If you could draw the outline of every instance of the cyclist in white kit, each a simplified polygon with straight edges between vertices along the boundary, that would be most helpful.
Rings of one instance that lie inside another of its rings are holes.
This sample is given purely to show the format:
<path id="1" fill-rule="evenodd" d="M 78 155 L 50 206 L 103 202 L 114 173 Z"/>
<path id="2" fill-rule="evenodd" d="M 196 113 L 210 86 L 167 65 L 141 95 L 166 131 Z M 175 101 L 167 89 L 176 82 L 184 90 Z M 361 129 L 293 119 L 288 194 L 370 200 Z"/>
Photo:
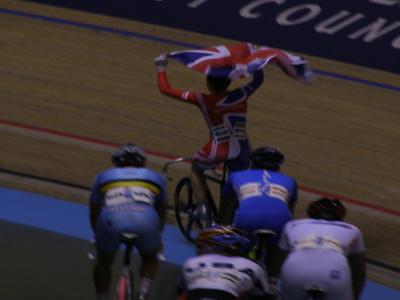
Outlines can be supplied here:
<path id="1" fill-rule="evenodd" d="M 203 230 L 197 239 L 197 244 L 198 256 L 188 259 L 183 266 L 182 270 L 183 278 L 183 288 L 179 299 L 194 300 L 226 300 L 249 299 L 273 299 L 267 281 L 267 275 L 266 271 L 254 262 L 244 257 L 250 240 L 234 227 L 217 225 L 217 226 Z"/>
<path id="2" fill-rule="evenodd" d="M 307 211 L 309 218 L 290 221 L 286 224 L 282 234 L 279 246 L 287 256 L 281 268 L 281 276 L 282 300 L 308 300 L 306 289 L 311 288 L 319 288 L 325 292 L 324 300 L 348 300 L 359 299 L 366 278 L 365 247 L 361 231 L 355 226 L 342 221 L 346 214 L 346 207 L 337 199 L 321 198 L 311 203 L 308 207 Z"/>

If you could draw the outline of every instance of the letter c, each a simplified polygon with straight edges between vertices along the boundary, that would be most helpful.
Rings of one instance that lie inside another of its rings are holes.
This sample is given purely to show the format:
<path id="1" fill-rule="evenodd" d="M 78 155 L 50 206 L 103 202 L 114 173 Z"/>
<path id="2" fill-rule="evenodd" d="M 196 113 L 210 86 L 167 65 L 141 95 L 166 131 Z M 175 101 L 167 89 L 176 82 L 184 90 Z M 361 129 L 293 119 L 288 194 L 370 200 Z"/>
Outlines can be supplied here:
<path id="1" fill-rule="evenodd" d="M 395 49 L 400 49 L 400 36 L 399 36 L 393 40 L 391 44 Z"/>
<path id="2" fill-rule="evenodd" d="M 259 13 L 253 13 L 252 11 L 258 7 L 264 4 L 271 2 L 273 2 L 279 5 L 283 4 L 286 0 L 257 0 L 244 6 L 240 9 L 239 13 L 243 18 L 252 19 L 258 18 L 262 15 Z"/>
<path id="3" fill-rule="evenodd" d="M 296 25 L 307 22 L 315 17 L 320 14 L 321 10 L 321 7 L 317 5 L 311 4 L 304 4 L 302 5 L 298 5 L 286 10 L 278 15 L 277 18 L 277 23 L 284 26 Z M 302 11 L 303 15 L 302 15 L 293 20 L 290 20 L 290 16 L 291 16 Z"/>

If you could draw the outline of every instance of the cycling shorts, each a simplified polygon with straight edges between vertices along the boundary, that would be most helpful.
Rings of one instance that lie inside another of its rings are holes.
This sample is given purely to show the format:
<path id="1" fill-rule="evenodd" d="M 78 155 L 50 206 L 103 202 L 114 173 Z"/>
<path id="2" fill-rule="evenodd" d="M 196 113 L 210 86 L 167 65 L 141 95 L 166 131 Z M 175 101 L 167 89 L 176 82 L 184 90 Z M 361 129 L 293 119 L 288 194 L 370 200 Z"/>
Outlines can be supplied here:
<path id="1" fill-rule="evenodd" d="M 227 165 L 229 171 L 236 171 L 248 169 L 250 165 L 250 148 L 249 144 L 247 140 L 243 140 L 239 142 L 240 147 L 233 152 L 229 144 L 229 143 L 216 144 L 211 141 L 194 154 L 192 158 L 195 167 L 201 170 L 214 169 L 220 164 L 226 161 Z"/>
<path id="2" fill-rule="evenodd" d="M 286 223 L 292 219 L 290 212 L 286 209 L 281 211 L 268 211 L 265 209 L 263 210 L 255 211 L 237 212 L 234 219 L 234 226 L 244 230 L 251 233 L 259 229 L 266 229 L 274 231 L 276 234 L 276 236 L 270 238 L 270 243 L 274 245 L 278 244 L 282 231 Z"/>
<path id="3" fill-rule="evenodd" d="M 151 255 L 158 251 L 161 246 L 161 235 L 159 229 L 159 218 L 155 209 L 150 205 L 143 203 L 136 203 L 121 207 L 121 210 L 103 208 L 98 218 L 95 236 L 97 250 L 103 253 L 114 253 L 118 248 L 120 244 L 120 233 L 128 231 L 137 234 L 138 238 L 134 242 L 134 246 L 136 247 L 140 254 Z"/>
<path id="4" fill-rule="evenodd" d="M 322 299 L 329 300 L 349 300 L 353 299 L 351 273 L 348 263 L 347 258 L 341 254 L 333 251 L 316 249 L 307 249 L 291 253 L 287 258 L 282 266 L 281 275 L 281 286 L 283 299 L 300 300 L 307 299 L 305 288 L 312 286 L 318 287 L 326 291 L 326 295 Z"/>

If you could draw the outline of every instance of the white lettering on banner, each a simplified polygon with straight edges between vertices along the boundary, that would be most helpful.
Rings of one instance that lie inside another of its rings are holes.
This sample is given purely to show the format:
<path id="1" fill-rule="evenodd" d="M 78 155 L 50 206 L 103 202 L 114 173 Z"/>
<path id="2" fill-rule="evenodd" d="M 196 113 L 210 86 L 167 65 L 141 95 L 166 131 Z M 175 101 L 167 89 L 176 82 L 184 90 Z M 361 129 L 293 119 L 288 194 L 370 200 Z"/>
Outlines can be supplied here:
<path id="1" fill-rule="evenodd" d="M 278 24 L 288 26 L 301 24 L 311 20 L 312 19 L 320 14 L 321 10 L 321 7 L 317 5 L 309 4 L 305 4 L 303 5 L 299 5 L 288 9 L 282 12 L 277 16 L 276 20 Z M 290 16 L 301 11 L 305 11 L 305 14 L 295 19 L 290 20 Z"/>
<path id="2" fill-rule="evenodd" d="M 400 21 L 397 21 L 393 23 L 385 28 L 381 28 L 386 24 L 387 20 L 383 18 L 379 18 L 376 22 L 369 25 L 353 33 L 348 36 L 350 39 L 356 39 L 360 37 L 361 36 L 365 35 L 366 36 L 362 39 L 366 42 L 370 42 L 376 39 L 377 38 L 382 36 L 395 29 L 400 27 Z"/>
<path id="3" fill-rule="evenodd" d="M 369 0 L 364 2 L 360 6 L 360 12 L 351 12 L 346 10 L 334 11 L 330 11 L 330 15 L 322 20 L 318 17 L 322 15 L 323 5 L 307 3 L 299 4 L 294 6 L 286 7 L 276 14 L 275 19 L 276 23 L 282 26 L 298 26 L 305 23 L 315 21 L 314 28 L 316 33 L 333 35 L 351 27 L 351 32 L 346 34 L 346 38 L 354 40 L 358 39 L 362 42 L 368 43 L 376 41 L 383 36 L 390 34 L 394 36 L 390 46 L 394 49 L 400 49 L 400 37 L 398 31 L 400 27 L 400 21 L 377 17 L 371 18 L 365 12 L 373 12 L 373 6 L 379 5 L 392 10 L 394 5 L 400 8 L 400 0 Z M 241 18 L 248 19 L 257 19 L 265 17 L 261 11 L 264 7 L 266 13 L 270 19 L 271 10 L 267 11 L 265 7 L 270 3 L 279 7 L 285 4 L 289 5 L 292 1 L 282 0 L 253 0 L 240 7 L 238 12 Z M 186 6 L 193 8 L 200 8 L 204 3 L 210 4 L 215 2 L 207 0 L 186 0 Z M 359 28 L 353 28 L 358 24 Z"/>
<path id="4" fill-rule="evenodd" d="M 400 36 L 399 36 L 393 40 L 391 44 L 395 49 L 400 49 Z"/>
<path id="5" fill-rule="evenodd" d="M 208 0 L 196 0 L 189 2 L 187 5 L 187 6 L 192 8 L 196 8 L 203 4 L 204 3 L 210 1 Z"/>
<path id="6" fill-rule="evenodd" d="M 315 26 L 315 30 L 320 33 L 332 34 L 344 28 L 360 19 L 365 17 L 363 14 L 357 13 L 346 19 L 343 19 L 346 17 L 350 15 L 351 15 L 351 13 L 347 11 L 342 11 L 318 24 Z M 341 20 L 342 18 L 342 21 L 338 21 Z M 336 25 L 333 24 L 336 23 Z"/>
<path id="7" fill-rule="evenodd" d="M 389 6 L 393 6 L 398 4 L 400 7 L 400 0 L 369 0 L 369 2 L 382 5 Z"/>
<path id="8" fill-rule="evenodd" d="M 252 11 L 256 9 L 258 7 L 267 3 L 273 2 L 279 5 L 283 4 L 286 1 L 284 0 L 259 0 L 252 2 L 244 6 L 239 10 L 239 13 L 243 18 L 252 19 L 258 18 L 262 15 L 259 13 L 253 13 Z"/>

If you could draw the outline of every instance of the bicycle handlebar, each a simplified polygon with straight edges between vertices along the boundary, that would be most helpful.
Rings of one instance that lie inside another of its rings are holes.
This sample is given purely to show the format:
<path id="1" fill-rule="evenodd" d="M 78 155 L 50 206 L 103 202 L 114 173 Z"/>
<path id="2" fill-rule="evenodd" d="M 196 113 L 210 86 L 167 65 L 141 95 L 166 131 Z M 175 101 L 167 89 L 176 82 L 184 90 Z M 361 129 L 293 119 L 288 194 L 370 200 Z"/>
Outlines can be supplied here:
<path id="1" fill-rule="evenodd" d="M 172 178 L 168 178 L 168 168 L 170 165 L 182 162 L 189 161 L 193 158 L 189 157 L 180 157 L 173 160 L 169 161 L 165 164 L 164 163 L 163 170 L 163 174 L 167 179 L 168 180 L 172 180 Z"/>
<path id="2" fill-rule="evenodd" d="M 168 175 L 168 169 L 170 165 L 182 162 L 191 161 L 192 159 L 192 157 L 178 157 L 178 158 L 171 160 L 164 164 L 163 167 L 162 171 L 165 178 L 169 181 L 173 180 L 173 178 L 169 178 Z M 211 171 L 214 176 L 212 176 L 208 179 L 219 182 L 225 178 L 225 162 L 221 164 L 223 165 L 222 169 L 222 173 L 218 172 L 217 168 L 212 169 Z M 211 178 L 214 177 L 216 178 Z"/>

